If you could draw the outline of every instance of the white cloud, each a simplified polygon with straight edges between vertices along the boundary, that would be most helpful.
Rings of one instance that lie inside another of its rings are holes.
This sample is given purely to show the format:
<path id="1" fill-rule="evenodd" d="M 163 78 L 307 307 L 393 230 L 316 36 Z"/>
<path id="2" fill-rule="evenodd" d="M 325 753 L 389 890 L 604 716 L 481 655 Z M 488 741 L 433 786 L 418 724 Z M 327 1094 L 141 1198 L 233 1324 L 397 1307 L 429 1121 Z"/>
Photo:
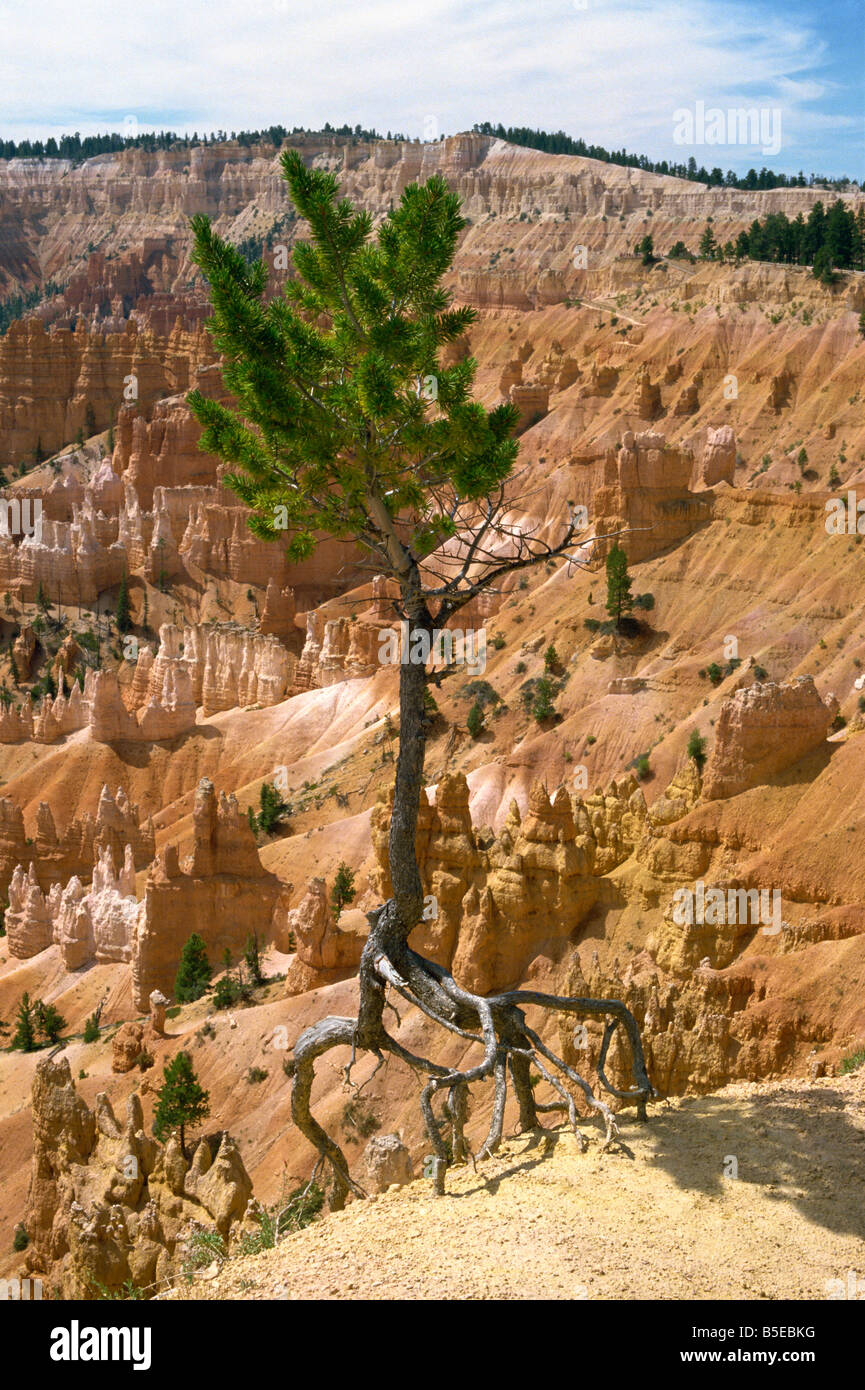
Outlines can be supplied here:
<path id="1" fill-rule="evenodd" d="M 626 147 L 654 158 L 682 156 L 672 139 L 674 109 L 703 100 L 707 107 L 761 104 L 783 108 L 784 145 L 776 167 L 798 167 L 801 149 L 822 147 L 832 93 L 819 74 L 824 55 L 820 38 L 806 26 L 776 19 L 766 6 L 723 0 L 588 0 L 588 9 L 576 9 L 571 0 L 404 0 L 246 0 L 195 0 L 191 8 L 178 8 L 175 0 L 79 0 L 35 0 L 26 7 L 1 4 L 0 132 L 18 138 L 75 129 L 84 133 L 118 127 L 124 115 L 136 115 L 143 127 L 166 124 L 178 129 L 249 128 L 277 122 L 310 126 L 347 121 L 419 135 L 429 114 L 449 134 L 482 119 L 565 130 L 611 148 Z M 738 166 L 758 156 L 735 149 L 716 149 L 712 162 Z"/>

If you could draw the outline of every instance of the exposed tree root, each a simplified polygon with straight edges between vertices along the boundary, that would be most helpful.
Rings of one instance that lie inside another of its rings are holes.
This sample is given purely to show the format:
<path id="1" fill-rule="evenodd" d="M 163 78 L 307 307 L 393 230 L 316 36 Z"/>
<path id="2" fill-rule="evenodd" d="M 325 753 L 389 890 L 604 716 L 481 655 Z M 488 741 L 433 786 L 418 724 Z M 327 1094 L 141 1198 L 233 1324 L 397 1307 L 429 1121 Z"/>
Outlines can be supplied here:
<path id="1" fill-rule="evenodd" d="M 386 1053 L 400 1059 L 427 1078 L 419 1099 L 432 1153 L 432 1180 L 435 1193 L 444 1195 L 446 1170 L 453 1164 L 475 1159 L 464 1137 L 470 1084 L 492 1078 L 495 1096 L 489 1131 L 477 1158 L 495 1154 L 503 1135 L 508 1071 L 519 1106 L 519 1130 L 537 1129 L 541 1112 L 564 1111 L 584 1151 L 588 1143 L 579 1126 L 574 1099 L 565 1081 L 580 1089 L 589 1107 L 598 1113 L 605 1123 L 605 1150 L 619 1137 L 614 1114 L 573 1067 L 555 1054 L 526 1022 L 523 1009 L 529 1005 L 606 1020 L 597 1073 L 603 1088 L 618 1099 L 635 1102 L 639 1120 L 646 1120 L 646 1103 L 656 1093 L 647 1076 L 638 1023 L 621 1001 L 583 997 L 561 997 L 530 990 L 515 990 L 484 998 L 461 988 L 446 969 L 420 956 L 407 946 L 393 899 L 369 916 L 371 931 L 363 953 L 360 970 L 361 999 L 357 1019 L 328 1017 L 303 1031 L 285 1068 L 292 1077 L 292 1117 L 332 1171 L 331 1210 L 341 1210 L 350 1191 L 359 1198 L 367 1195 L 350 1175 L 344 1153 L 311 1114 L 310 1101 L 316 1059 L 334 1047 L 349 1046 L 353 1054 L 343 1073 L 347 1081 L 359 1050 L 373 1052 L 381 1067 Z M 483 1047 L 483 1058 L 465 1070 L 453 1070 L 409 1051 L 384 1028 L 383 1018 L 388 987 L 451 1033 Z M 604 1071 L 611 1038 L 619 1026 L 625 1030 L 631 1049 L 634 1088 L 626 1091 L 611 1086 Z M 542 1105 L 535 1100 L 530 1075 L 532 1065 L 559 1095 L 560 1101 Z M 438 1092 L 446 1092 L 443 1121 L 436 1118 L 432 1103 Z M 446 1123 L 450 1130 L 449 1144 L 442 1135 Z"/>

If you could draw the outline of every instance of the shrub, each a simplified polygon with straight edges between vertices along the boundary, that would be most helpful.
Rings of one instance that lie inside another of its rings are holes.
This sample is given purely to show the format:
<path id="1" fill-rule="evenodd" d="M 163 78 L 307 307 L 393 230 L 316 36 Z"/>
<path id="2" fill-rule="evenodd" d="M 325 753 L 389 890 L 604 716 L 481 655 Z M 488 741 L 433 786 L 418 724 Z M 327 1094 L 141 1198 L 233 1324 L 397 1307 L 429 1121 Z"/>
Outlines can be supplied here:
<path id="1" fill-rule="evenodd" d="M 716 686 L 721 683 L 723 676 L 722 670 L 716 662 L 712 662 L 708 667 L 706 673 L 712 684 Z"/>
<path id="2" fill-rule="evenodd" d="M 140 1071 L 144 1072 L 154 1066 L 154 1056 L 146 1050 L 143 1050 L 136 1059 L 136 1063 Z"/>
<path id="3" fill-rule="evenodd" d="M 767 679 L 767 672 L 765 668 L 760 665 L 755 665 L 754 670 L 754 675 L 758 681 L 763 681 Z"/>
<path id="4" fill-rule="evenodd" d="M 273 1249 L 280 1237 L 288 1233 L 300 1230 L 309 1225 L 322 1210 L 324 1203 L 324 1191 L 313 1181 L 295 1188 L 288 1196 L 269 1208 L 260 1207 L 252 1212 L 252 1218 L 260 1228 L 256 1232 L 244 1231 L 238 1245 L 238 1251 L 241 1255 L 256 1254 L 265 1249 Z"/>
<path id="5" fill-rule="evenodd" d="M 863 1047 L 843 1059 L 840 1063 L 839 1070 L 841 1074 L 847 1074 L 856 1071 L 865 1064 L 865 1047 Z"/>
<path id="6" fill-rule="evenodd" d="M 479 702 L 475 701 L 469 711 L 467 718 L 467 728 L 469 733 L 473 739 L 477 739 L 484 728 L 484 721 L 483 708 Z"/>
<path id="7" fill-rule="evenodd" d="M 381 1123 L 372 1108 L 369 1102 L 360 1096 L 355 1096 L 345 1103 L 342 1113 L 342 1123 L 344 1128 L 355 1131 L 361 1138 L 367 1138 L 381 1128 Z"/>
<path id="8" fill-rule="evenodd" d="M 544 656 L 544 665 L 546 671 L 552 671 L 558 668 L 560 664 L 560 660 L 557 652 L 555 646 L 551 643 L 546 650 Z"/>
<path id="9" fill-rule="evenodd" d="M 100 1034 L 99 1025 L 95 1014 L 92 1014 L 86 1019 L 83 1038 L 84 1043 L 92 1043 L 98 1041 Z"/>
<path id="10" fill-rule="evenodd" d="M 249 1069 L 246 1077 L 248 1084 L 259 1084 L 268 1078 L 268 1071 L 258 1066 L 254 1066 Z"/>
<path id="11" fill-rule="evenodd" d="M 13 1251 L 19 1253 L 27 1249 L 29 1242 L 29 1237 L 23 1222 L 19 1222 L 14 1231 L 13 1238 Z"/>
<path id="12" fill-rule="evenodd" d="M 639 780 L 646 780 L 650 774 L 650 758 L 648 753 L 643 753 L 636 758 L 635 763 L 636 774 Z"/>
<path id="13" fill-rule="evenodd" d="M 649 593 L 635 595 L 633 606 L 638 609 L 649 611 L 653 609 L 655 605 L 655 599 L 653 594 Z"/>
<path id="14" fill-rule="evenodd" d="M 696 729 L 691 732 L 687 748 L 687 754 L 696 764 L 699 772 L 702 773 L 706 760 L 705 746 L 706 742 Z"/>
<path id="15" fill-rule="evenodd" d="M 227 1258 L 228 1252 L 223 1238 L 218 1231 L 196 1230 L 191 1234 L 186 1242 L 186 1256 L 182 1265 L 182 1272 L 190 1283 L 192 1273 L 197 1270 L 209 1266 L 216 1260 L 221 1263 Z"/>
<path id="16" fill-rule="evenodd" d="M 527 669 L 527 665 L 524 661 L 520 660 L 516 665 L 515 669 L 516 673 L 521 674 L 525 673 Z"/>

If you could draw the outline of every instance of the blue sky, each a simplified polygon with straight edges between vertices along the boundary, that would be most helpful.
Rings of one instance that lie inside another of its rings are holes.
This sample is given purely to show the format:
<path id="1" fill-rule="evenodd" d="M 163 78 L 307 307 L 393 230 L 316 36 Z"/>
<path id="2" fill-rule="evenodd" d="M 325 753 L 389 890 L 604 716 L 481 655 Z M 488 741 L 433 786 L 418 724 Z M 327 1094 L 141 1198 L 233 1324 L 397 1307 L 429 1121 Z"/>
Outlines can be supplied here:
<path id="1" fill-rule="evenodd" d="M 185 9 L 175 0 L 0 0 L 0 137 L 18 139 L 77 130 L 84 134 L 131 126 L 182 130 L 355 123 L 409 134 L 454 133 L 482 120 L 563 130 L 597 144 L 675 160 L 687 159 L 740 172 L 765 164 L 780 171 L 865 176 L 865 0 L 833 0 L 823 8 L 803 0 L 409 0 L 191 0 Z M 751 143 L 685 144 L 675 142 L 676 112 L 696 110 L 698 102 L 706 112 L 756 106 L 780 124 L 780 151 L 770 156 Z"/>

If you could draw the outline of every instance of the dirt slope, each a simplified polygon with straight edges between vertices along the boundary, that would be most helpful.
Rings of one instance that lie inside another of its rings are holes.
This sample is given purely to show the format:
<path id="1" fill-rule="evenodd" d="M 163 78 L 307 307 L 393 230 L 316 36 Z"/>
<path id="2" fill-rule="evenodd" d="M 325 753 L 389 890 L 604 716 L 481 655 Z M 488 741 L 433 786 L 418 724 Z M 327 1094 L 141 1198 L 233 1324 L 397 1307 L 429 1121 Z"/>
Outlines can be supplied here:
<path id="1" fill-rule="evenodd" d="M 825 1299 L 832 1290 L 828 1283 L 865 1267 L 865 1070 L 848 1077 L 787 1085 L 733 1085 L 713 1096 L 659 1108 L 645 1128 L 623 1118 L 621 1150 L 604 1155 L 596 1132 L 585 1155 L 567 1131 L 509 1139 L 495 1159 L 448 1174 L 448 1196 L 435 1200 L 423 1179 L 319 1221 L 263 1255 L 235 1260 L 173 1296 L 212 1299 L 767 1299 Z M 733 1157 L 739 1165 L 736 1180 L 724 1175 Z"/>

